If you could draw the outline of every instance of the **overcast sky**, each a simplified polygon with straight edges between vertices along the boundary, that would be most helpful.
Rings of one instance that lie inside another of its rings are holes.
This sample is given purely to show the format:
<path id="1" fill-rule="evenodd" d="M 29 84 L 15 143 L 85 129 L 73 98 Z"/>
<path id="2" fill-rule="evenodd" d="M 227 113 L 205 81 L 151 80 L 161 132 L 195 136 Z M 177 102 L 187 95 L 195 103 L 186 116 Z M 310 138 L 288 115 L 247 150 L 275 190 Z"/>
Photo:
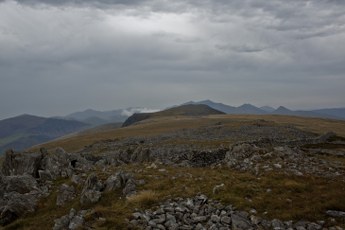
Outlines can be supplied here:
<path id="1" fill-rule="evenodd" d="M 345 106 L 345 0 L 339 0 L 196 0 L 53 0 L 40 0 L 6 1 L 0 0 L 0 119 L 25 113 L 47 116 L 65 114 L 89 108 L 107 110 L 137 106 L 152 108 L 162 108 L 192 100 L 208 99 L 236 106 L 247 102 L 259 106 L 267 105 L 276 106 L 283 105 L 292 109 L 304 109 Z"/>

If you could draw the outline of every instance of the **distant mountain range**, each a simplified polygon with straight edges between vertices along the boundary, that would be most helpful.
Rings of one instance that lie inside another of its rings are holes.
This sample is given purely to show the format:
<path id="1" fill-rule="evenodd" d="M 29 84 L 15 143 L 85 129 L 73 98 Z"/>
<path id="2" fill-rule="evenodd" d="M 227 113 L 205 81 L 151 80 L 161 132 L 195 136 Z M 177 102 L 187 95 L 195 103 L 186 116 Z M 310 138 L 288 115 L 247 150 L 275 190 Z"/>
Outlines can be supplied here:
<path id="1" fill-rule="evenodd" d="M 5 119 L 0 121 L 0 156 L 6 149 L 13 148 L 16 150 L 23 150 L 34 145 L 41 143 L 75 132 L 82 130 L 86 128 L 90 127 L 90 125 L 82 122 L 62 119 L 52 118 L 47 118 L 29 115 L 21 115 L 13 118 Z"/>
<path id="2" fill-rule="evenodd" d="M 317 117 L 322 118 L 341 119 L 345 119 L 345 108 L 333 108 L 329 109 L 309 110 L 291 110 L 285 107 L 281 106 L 276 109 L 272 107 L 266 106 L 260 107 L 260 108 L 250 104 L 244 104 L 238 107 L 228 105 L 221 103 L 217 103 L 210 100 L 200 101 L 196 102 L 192 101 L 185 103 L 182 105 L 193 104 L 203 104 L 215 109 L 223 112 L 227 114 L 257 114 L 255 115 L 266 114 L 289 115 L 296 116 Z"/>

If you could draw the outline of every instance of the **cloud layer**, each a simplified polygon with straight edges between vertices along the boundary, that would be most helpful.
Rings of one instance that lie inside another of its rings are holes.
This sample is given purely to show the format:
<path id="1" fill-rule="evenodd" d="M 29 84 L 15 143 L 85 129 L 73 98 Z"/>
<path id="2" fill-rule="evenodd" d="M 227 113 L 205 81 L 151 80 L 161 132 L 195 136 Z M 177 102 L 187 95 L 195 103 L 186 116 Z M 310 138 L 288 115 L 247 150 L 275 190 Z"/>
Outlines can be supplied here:
<path id="1" fill-rule="evenodd" d="M 191 100 L 211 99 L 234 105 L 248 102 L 259 105 L 283 105 L 293 108 L 310 108 L 344 106 L 345 70 L 345 6 L 344 1 L 330 0 L 292 1 L 239 0 L 229 1 L 193 0 L 177 1 L 157 0 L 102 0 L 76 1 L 29 0 L 25 1 L 0 1 L 0 94 L 1 118 L 26 112 L 43 115 L 64 114 L 89 107 L 106 110 L 134 106 L 145 106 L 153 108 L 161 108 Z"/>

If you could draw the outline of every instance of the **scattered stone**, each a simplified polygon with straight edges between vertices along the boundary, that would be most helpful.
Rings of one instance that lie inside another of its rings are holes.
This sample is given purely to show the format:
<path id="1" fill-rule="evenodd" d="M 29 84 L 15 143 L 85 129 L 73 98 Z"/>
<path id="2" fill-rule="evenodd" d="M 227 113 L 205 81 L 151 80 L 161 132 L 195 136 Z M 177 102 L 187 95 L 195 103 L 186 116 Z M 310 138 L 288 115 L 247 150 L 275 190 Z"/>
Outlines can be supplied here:
<path id="1" fill-rule="evenodd" d="M 145 168 L 150 169 L 156 169 L 157 167 L 158 166 L 154 163 L 153 163 Z"/>
<path id="2" fill-rule="evenodd" d="M 223 189 L 224 189 L 224 184 L 223 183 L 219 185 L 217 185 L 215 186 L 212 191 L 213 191 L 213 194 L 217 194 L 218 193 Z"/>
<path id="3" fill-rule="evenodd" d="M 337 218 L 341 218 L 341 217 L 345 218 L 345 213 L 344 211 L 328 210 L 326 212 L 327 215 L 333 217 Z"/>

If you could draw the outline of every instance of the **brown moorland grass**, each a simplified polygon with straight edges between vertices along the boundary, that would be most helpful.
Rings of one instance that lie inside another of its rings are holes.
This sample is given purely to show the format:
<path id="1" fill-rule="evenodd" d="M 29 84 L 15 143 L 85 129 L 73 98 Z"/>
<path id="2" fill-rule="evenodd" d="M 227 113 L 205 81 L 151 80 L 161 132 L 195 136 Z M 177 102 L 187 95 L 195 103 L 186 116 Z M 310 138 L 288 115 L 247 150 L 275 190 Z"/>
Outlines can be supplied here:
<path id="1" fill-rule="evenodd" d="M 289 116 L 273 115 L 210 115 L 212 116 L 198 117 L 184 117 L 180 116 L 168 117 L 164 117 L 146 120 L 138 123 L 138 124 L 123 128 L 113 128 L 102 130 L 96 130 L 93 132 L 86 132 L 62 138 L 30 148 L 36 151 L 39 147 L 54 148 L 58 146 L 65 148 L 68 151 L 76 151 L 97 141 L 109 139 L 120 139 L 130 137 L 143 137 L 153 136 L 185 129 L 192 129 L 214 124 L 220 122 L 227 128 L 238 127 L 249 122 L 254 122 L 260 119 L 276 123 L 278 125 L 292 125 L 303 130 L 319 134 L 323 134 L 327 132 L 332 131 L 345 138 L 345 121 L 328 119 Z M 224 143 L 230 143 L 229 139 L 228 141 Z"/>

